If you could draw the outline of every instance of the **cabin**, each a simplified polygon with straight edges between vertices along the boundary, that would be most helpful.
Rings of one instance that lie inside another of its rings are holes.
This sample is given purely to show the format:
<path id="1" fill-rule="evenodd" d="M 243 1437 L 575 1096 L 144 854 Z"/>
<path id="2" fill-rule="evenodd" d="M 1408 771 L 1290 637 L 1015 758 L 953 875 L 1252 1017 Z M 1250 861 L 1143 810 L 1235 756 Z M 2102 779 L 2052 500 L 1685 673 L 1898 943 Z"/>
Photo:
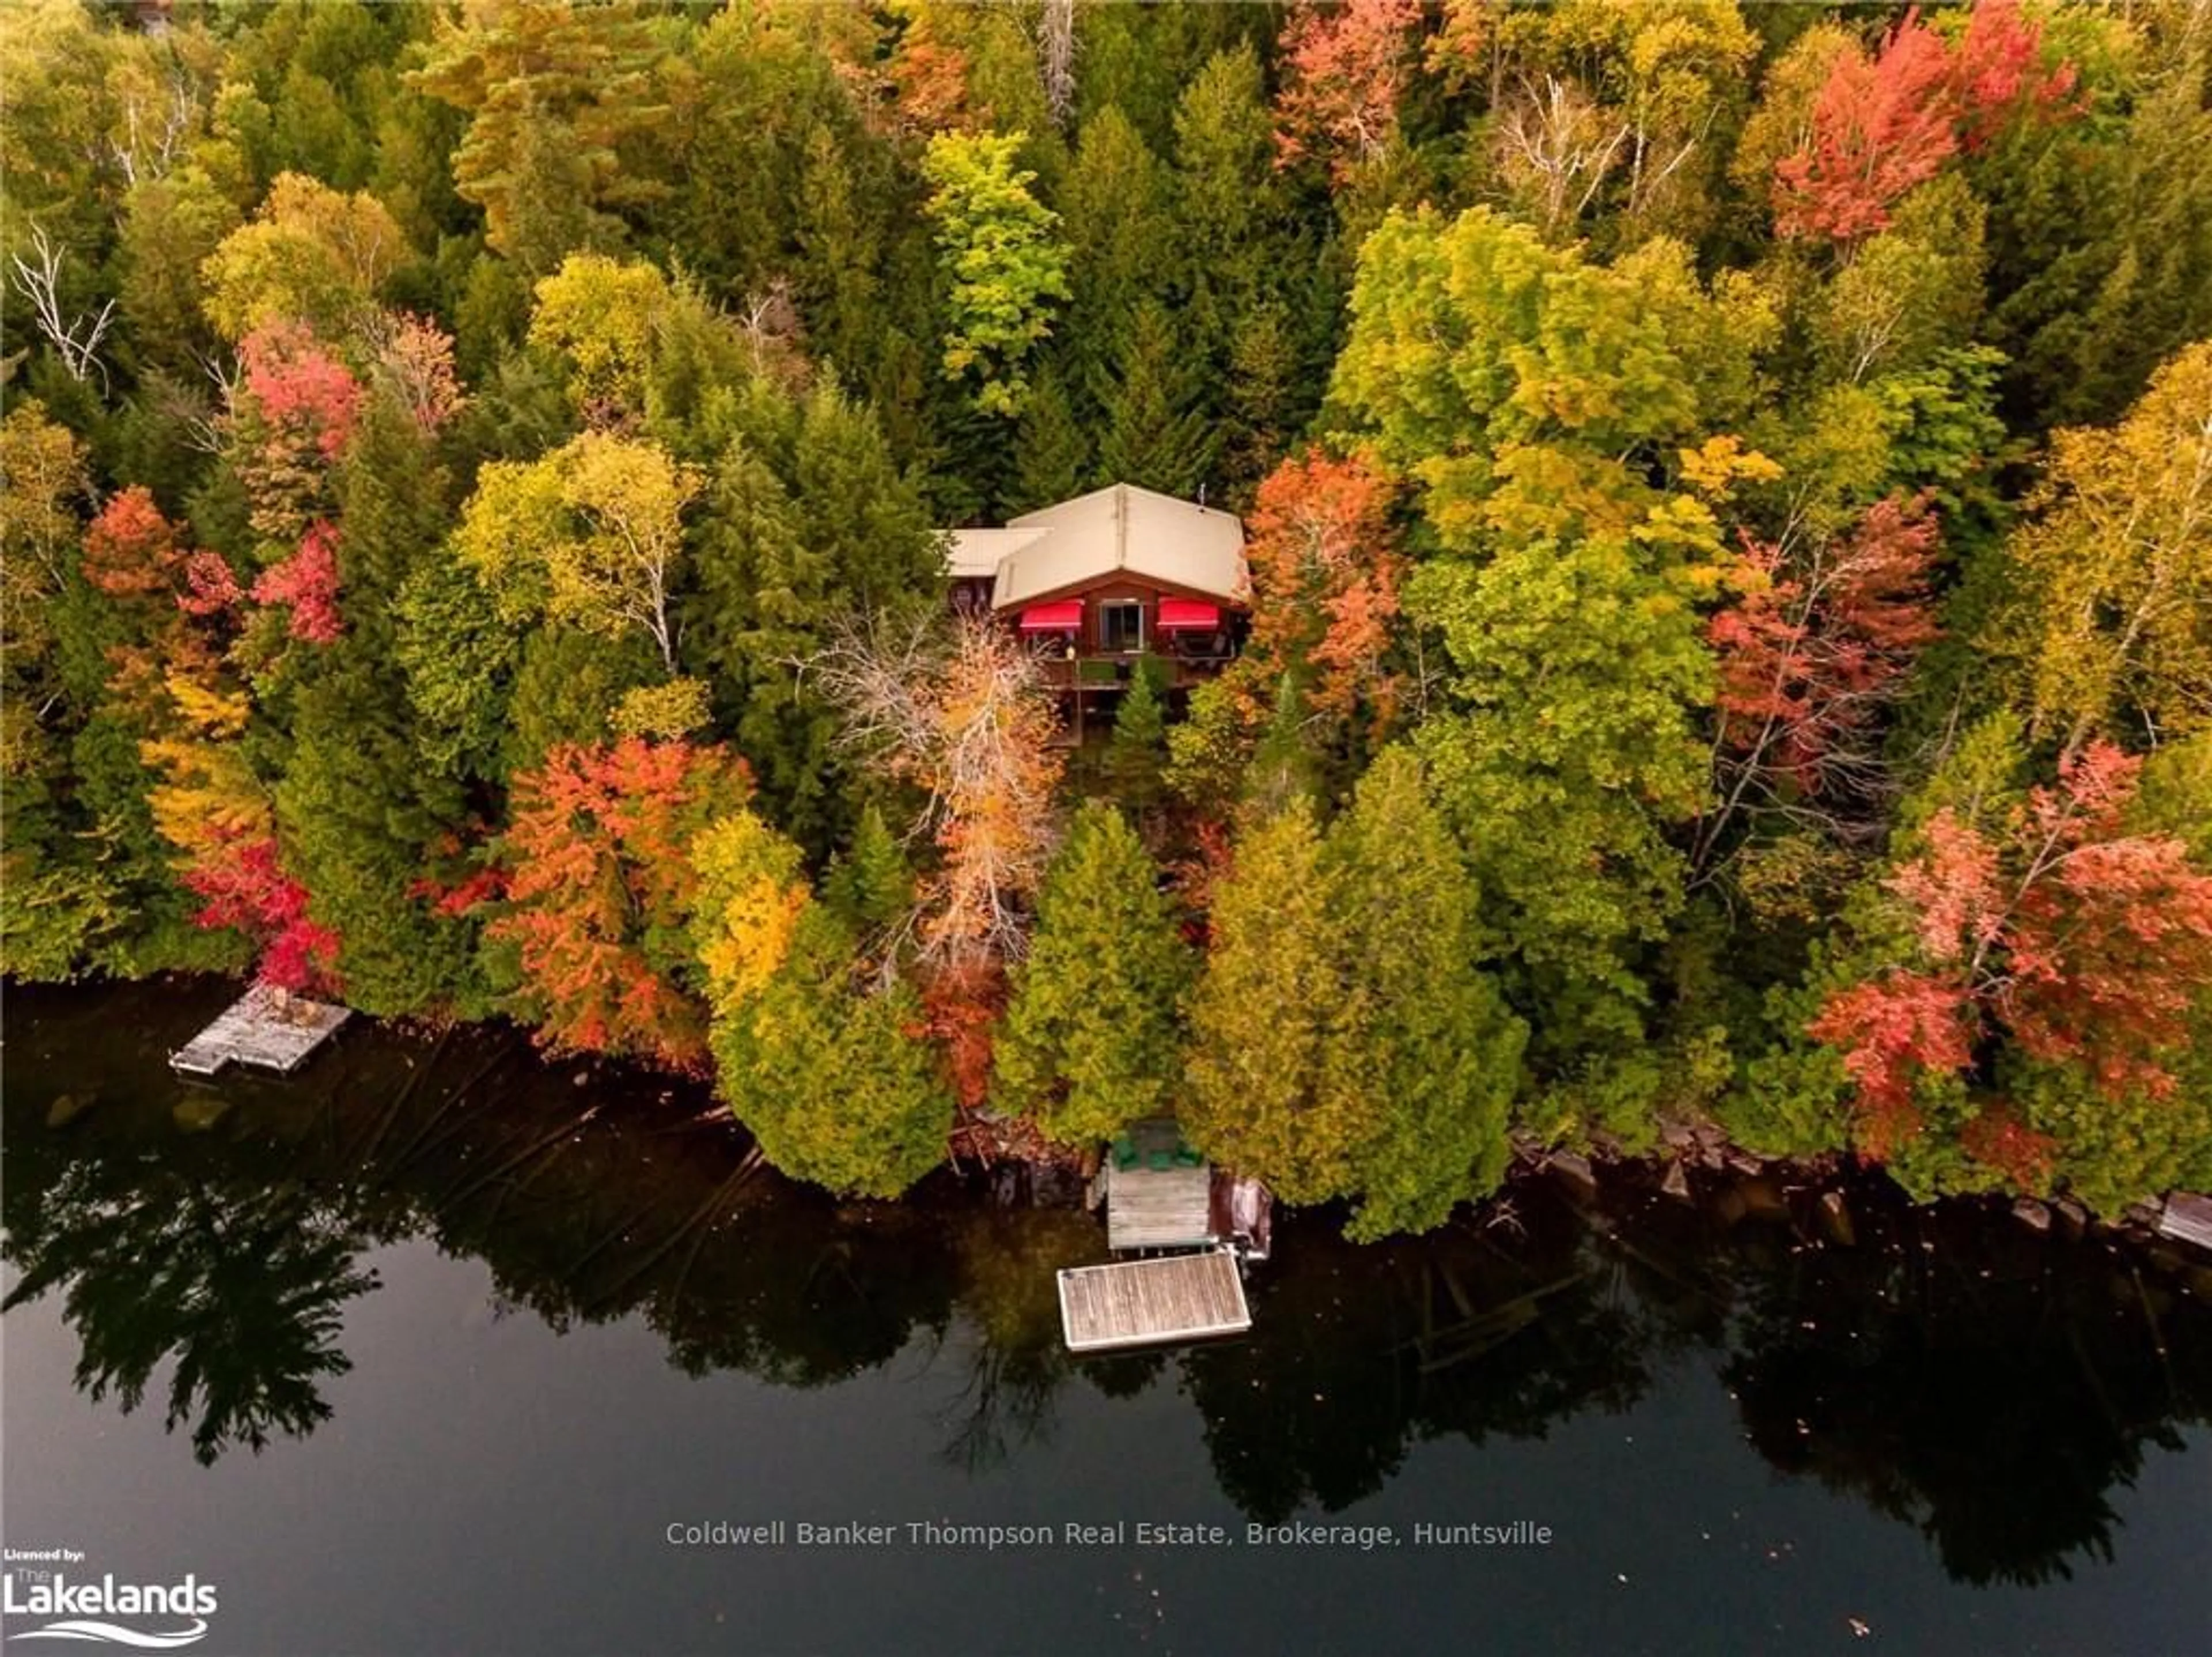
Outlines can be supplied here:
<path id="1" fill-rule="evenodd" d="M 1124 689 L 1143 658 L 1157 660 L 1167 689 L 1180 691 L 1215 675 L 1237 654 L 1250 607 L 1243 524 L 1234 514 L 1121 483 L 1014 518 L 1004 527 L 955 530 L 949 533 L 948 570 L 956 606 L 994 616 L 1030 643 L 1045 666 L 1048 683 L 1072 698 L 1079 719 L 1085 694 Z"/>

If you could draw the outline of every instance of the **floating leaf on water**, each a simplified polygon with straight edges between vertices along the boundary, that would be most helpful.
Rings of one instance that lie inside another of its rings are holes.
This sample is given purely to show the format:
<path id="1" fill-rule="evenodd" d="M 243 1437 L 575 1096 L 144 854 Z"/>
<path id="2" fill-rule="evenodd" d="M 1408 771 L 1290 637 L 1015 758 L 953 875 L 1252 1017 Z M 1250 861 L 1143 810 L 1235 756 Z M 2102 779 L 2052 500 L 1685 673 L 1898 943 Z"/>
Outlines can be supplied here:
<path id="1" fill-rule="evenodd" d="M 233 1108 L 233 1101 L 219 1095 L 193 1094 L 180 1100 L 173 1110 L 173 1118 L 179 1127 L 188 1132 L 204 1132 L 216 1126 Z"/>
<path id="2" fill-rule="evenodd" d="M 97 1094 L 88 1093 L 83 1095 L 65 1093 L 56 1097 L 51 1106 L 46 1120 L 49 1128 L 64 1127 L 90 1109 L 97 1101 Z"/>

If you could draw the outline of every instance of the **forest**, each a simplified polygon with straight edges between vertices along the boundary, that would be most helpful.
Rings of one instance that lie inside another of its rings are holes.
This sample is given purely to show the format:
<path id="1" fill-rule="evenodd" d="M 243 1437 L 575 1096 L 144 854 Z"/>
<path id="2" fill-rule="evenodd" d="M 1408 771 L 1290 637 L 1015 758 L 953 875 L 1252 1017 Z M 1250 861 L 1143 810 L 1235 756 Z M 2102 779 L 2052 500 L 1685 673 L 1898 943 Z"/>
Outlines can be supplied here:
<path id="1" fill-rule="evenodd" d="M 1346 0 L 1344 4 L 557 0 L 23 0 L 0 16 L 0 521 L 5 968 L 22 980 L 233 972 L 402 1021 L 518 1020 L 546 1046 L 708 1077 L 778 1168 L 842 1192 L 890 1197 L 952 1158 L 1055 1157 L 1169 1112 L 1199 1148 L 1297 1204 L 1344 1202 L 1355 1238 L 1427 1230 L 1498 1184 L 1516 1144 L 1646 1150 L 1691 1124 L 1762 1154 L 1878 1161 L 1911 1193 L 2066 1191 L 2107 1214 L 2171 1187 L 2212 1189 L 2212 0 L 1822 6 L 1713 0 Z M 1106 728 L 1076 745 L 1022 639 L 948 603 L 946 535 L 1117 483 L 1229 509 L 1246 530 L 1250 627 L 1232 664 L 1188 692 L 1137 674 Z"/>

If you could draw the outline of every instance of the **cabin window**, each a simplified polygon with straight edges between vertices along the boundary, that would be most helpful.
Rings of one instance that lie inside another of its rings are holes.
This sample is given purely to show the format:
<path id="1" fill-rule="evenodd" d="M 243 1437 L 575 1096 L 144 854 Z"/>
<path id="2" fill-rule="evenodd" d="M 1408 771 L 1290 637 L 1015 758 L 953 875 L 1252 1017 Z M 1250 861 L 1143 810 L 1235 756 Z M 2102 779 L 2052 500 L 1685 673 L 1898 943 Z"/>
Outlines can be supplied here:
<path id="1" fill-rule="evenodd" d="M 1101 603 L 1098 612 L 1102 650 L 1106 653 L 1139 653 L 1145 649 L 1143 603 L 1135 600 Z"/>

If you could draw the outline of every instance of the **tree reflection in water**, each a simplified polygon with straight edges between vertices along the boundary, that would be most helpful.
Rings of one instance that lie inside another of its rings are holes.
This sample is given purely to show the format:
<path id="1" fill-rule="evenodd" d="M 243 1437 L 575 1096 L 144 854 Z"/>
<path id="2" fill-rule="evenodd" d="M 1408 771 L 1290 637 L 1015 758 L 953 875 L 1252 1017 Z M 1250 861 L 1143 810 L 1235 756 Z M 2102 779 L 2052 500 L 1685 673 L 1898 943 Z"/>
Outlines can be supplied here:
<path id="1" fill-rule="evenodd" d="M 21 1166 L 11 1169 L 8 1252 L 23 1275 L 1 1310 L 60 1288 L 65 1313 L 82 1343 L 76 1384 L 97 1402 L 112 1393 L 126 1413 L 138 1407 L 158 1367 L 171 1363 L 166 1421 L 170 1430 L 187 1423 L 195 1457 L 204 1465 L 235 1445 L 260 1452 L 273 1436 L 304 1437 L 331 1414 L 318 1384 L 351 1368 L 337 1344 L 346 1302 L 377 1287 L 376 1275 L 356 1264 L 363 1240 L 338 1215 L 314 1207 L 297 1189 L 240 1190 L 155 1172 L 118 1181 L 116 1165 L 88 1159 L 65 1164 L 51 1185 L 19 1205 Z"/>
<path id="2" fill-rule="evenodd" d="M 1593 1219 L 1540 1182 L 1517 1190 L 1511 1228 L 1463 1218 L 1429 1238 L 1359 1249 L 1341 1243 L 1334 1215 L 1290 1217 L 1252 1283 L 1253 1331 L 1227 1344 L 1072 1361 L 1060 1343 L 1054 1272 L 1103 1255 L 1097 1219 L 1072 1210 L 994 1208 L 946 1182 L 901 1205 L 842 1204 L 743 1167 L 744 1144 L 728 1130 L 682 1127 L 698 1101 L 666 1099 L 662 1081 L 501 1057 L 502 1034 L 465 1032 L 433 1048 L 357 1032 L 307 1084 L 229 1083 L 236 1109 L 218 1133 L 185 1136 L 168 1118 L 173 1087 L 157 1058 L 51 1024 L 46 1008 L 104 1008 L 137 991 L 19 996 L 8 1087 L 4 1252 L 22 1274 L 9 1305 L 56 1291 L 82 1345 L 78 1386 L 134 1409 L 171 1361 L 168 1415 L 202 1459 L 310 1431 L 331 1413 L 320 1386 L 349 1367 L 338 1343 L 347 1304 L 375 1285 L 360 1257 L 373 1244 L 417 1234 L 489 1267 L 495 1301 L 561 1329 L 635 1318 L 695 1376 L 735 1369 L 784 1386 L 828 1386 L 899 1358 L 942 1392 L 940 1453 L 979 1474 L 1048 1436 L 1071 1384 L 1120 1400 L 1170 1385 L 1192 1400 L 1223 1492 L 1255 1520 L 1343 1508 L 1382 1489 L 1421 1441 L 1536 1438 L 1579 1414 L 1627 1410 L 1684 1365 L 1710 1368 L 1736 1399 L 1750 1442 L 1777 1468 L 1848 1493 L 1927 1534 L 1950 1574 L 1970 1582 L 2039 1581 L 2115 1548 L 2112 1494 L 2185 1425 L 2212 1418 L 2212 1310 L 2124 1252 L 2030 1233 L 1995 1209 L 1911 1210 L 1879 1181 L 1853 1189 L 1857 1246 L 1826 1247 L 1790 1224 L 1725 1223 L 1716 1213 L 1627 1190 Z M 66 1128 L 46 1124 L 46 1102 L 64 1085 L 106 1101 Z"/>

